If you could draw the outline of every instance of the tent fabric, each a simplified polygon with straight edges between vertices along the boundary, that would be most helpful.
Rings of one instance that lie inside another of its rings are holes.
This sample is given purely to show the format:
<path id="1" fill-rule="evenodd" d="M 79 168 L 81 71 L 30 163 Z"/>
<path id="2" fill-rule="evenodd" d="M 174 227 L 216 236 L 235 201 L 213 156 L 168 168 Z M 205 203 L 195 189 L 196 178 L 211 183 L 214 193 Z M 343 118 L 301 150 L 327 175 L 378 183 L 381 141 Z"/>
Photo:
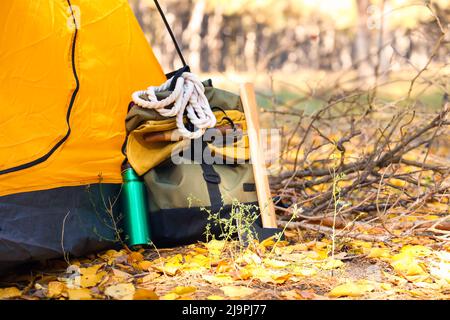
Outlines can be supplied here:
<path id="1" fill-rule="evenodd" d="M 120 168 L 123 159 L 122 148 L 126 136 L 124 122 L 132 92 L 143 87 L 162 84 L 166 78 L 135 18 L 126 0 L 0 0 L 0 272 L 28 261 L 38 261 L 68 255 L 72 257 L 112 247 L 115 242 L 115 234 L 110 225 L 110 214 L 104 210 L 110 199 L 117 197 L 122 182 Z"/>
<path id="2" fill-rule="evenodd" d="M 123 160 L 121 148 L 125 138 L 124 122 L 131 93 L 139 88 L 162 83 L 166 78 L 135 18 L 126 0 L 53 0 L 7 0 L 0 3 L 0 196 L 19 193 L 95 183 L 121 183 L 120 165 Z"/>
<path id="3" fill-rule="evenodd" d="M 2 197 L 0 203 L 0 274 L 27 262 L 43 261 L 64 256 L 70 261 L 75 257 L 120 245 L 110 213 L 117 213 L 118 205 L 110 207 L 108 202 L 114 203 L 120 193 L 120 184 L 99 184 L 87 186 L 67 187 L 9 195 Z M 108 204 L 102 202 L 105 198 Z"/>

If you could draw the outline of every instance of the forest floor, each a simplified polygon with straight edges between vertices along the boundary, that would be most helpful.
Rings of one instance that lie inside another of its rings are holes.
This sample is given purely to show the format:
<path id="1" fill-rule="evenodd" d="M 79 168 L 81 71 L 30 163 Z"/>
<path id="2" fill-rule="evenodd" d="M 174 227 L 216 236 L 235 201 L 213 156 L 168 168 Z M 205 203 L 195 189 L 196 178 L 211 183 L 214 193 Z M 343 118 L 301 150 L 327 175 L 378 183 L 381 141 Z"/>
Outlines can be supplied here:
<path id="1" fill-rule="evenodd" d="M 185 299 L 207 299 L 211 300 L 234 299 L 280 299 L 303 300 L 330 299 L 450 299 L 450 246 L 427 236 L 394 238 L 381 242 L 350 239 L 339 239 L 333 258 L 330 252 L 332 243 L 326 237 L 318 241 L 316 233 L 297 231 L 286 231 L 287 240 L 276 243 L 270 239 L 244 249 L 235 247 L 232 242 L 214 241 L 171 249 L 128 251 L 124 249 L 119 251 L 111 250 L 84 258 L 71 260 L 68 268 L 65 261 L 54 261 L 43 269 L 3 279 L 2 286 L 9 285 L 0 290 L 0 298 L 39 299 L 160 299 L 166 300 Z M 363 230 L 362 234 L 382 236 L 378 227 Z"/>

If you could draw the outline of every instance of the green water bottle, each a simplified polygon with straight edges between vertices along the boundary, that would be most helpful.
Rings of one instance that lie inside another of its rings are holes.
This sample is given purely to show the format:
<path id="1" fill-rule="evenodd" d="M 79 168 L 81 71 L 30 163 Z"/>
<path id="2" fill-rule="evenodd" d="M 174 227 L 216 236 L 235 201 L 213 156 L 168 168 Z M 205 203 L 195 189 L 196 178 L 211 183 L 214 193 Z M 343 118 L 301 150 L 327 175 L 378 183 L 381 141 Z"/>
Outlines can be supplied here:
<path id="1" fill-rule="evenodd" d="M 127 238 L 127 242 L 129 246 L 145 245 L 150 244 L 151 240 L 150 230 L 148 220 L 147 194 L 145 184 L 129 164 L 127 163 L 122 168 L 123 187 L 121 193 L 122 198 L 121 200 L 124 217 L 124 225 Z"/>

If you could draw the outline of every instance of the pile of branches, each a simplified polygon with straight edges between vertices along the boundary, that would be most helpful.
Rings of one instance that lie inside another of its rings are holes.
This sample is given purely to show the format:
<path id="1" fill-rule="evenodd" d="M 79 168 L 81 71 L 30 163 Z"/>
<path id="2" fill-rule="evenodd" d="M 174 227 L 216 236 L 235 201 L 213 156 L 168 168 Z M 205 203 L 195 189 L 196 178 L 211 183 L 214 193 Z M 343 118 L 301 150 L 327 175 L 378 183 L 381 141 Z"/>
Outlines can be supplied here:
<path id="1" fill-rule="evenodd" d="M 422 68 L 418 68 L 406 57 L 394 52 L 396 58 L 404 59 L 411 67 L 409 72 L 412 76 L 403 98 L 396 101 L 388 101 L 378 96 L 381 86 L 395 85 L 395 81 L 380 72 L 379 64 L 381 60 L 379 56 L 372 77 L 366 80 L 356 77 L 350 91 L 349 86 L 338 79 L 334 85 L 304 93 L 303 97 L 286 105 L 275 105 L 272 110 L 274 125 L 283 128 L 280 170 L 271 176 L 271 186 L 278 198 L 275 204 L 281 215 L 280 224 L 335 234 L 337 227 L 346 230 L 343 234 L 366 240 L 384 241 L 386 237 L 369 236 L 358 231 L 358 225 L 376 221 L 384 228 L 387 237 L 399 235 L 392 230 L 396 227 L 389 217 L 398 216 L 430 214 L 430 203 L 439 204 L 442 212 L 437 212 L 438 219 L 431 221 L 419 221 L 406 230 L 402 235 L 409 235 L 424 232 L 445 240 L 450 240 L 450 200 L 450 158 L 447 152 L 450 148 L 449 119 L 448 76 L 441 72 L 448 64 L 432 66 L 437 52 L 448 45 L 447 36 L 448 32 L 436 18 L 441 34 L 436 42 L 427 62 Z M 420 94 L 431 88 L 443 92 L 441 105 L 425 105 L 419 100 Z M 307 102 L 311 99 L 322 99 L 324 105 L 309 115 L 292 107 L 302 101 Z M 298 119 L 289 126 L 285 124 L 293 118 Z M 284 122 L 281 127 L 277 123 L 282 117 Z M 424 88 L 417 93 L 419 84 Z M 403 222 L 397 219 L 397 227 Z"/>
<path id="2" fill-rule="evenodd" d="M 449 138 L 448 133 L 450 105 L 445 95 L 442 107 L 435 115 L 419 114 L 410 107 L 394 114 L 384 109 L 381 113 L 368 109 L 358 116 L 351 110 L 360 107 L 356 100 L 347 97 L 336 100 L 309 117 L 299 114 L 297 126 L 285 143 L 282 161 L 282 171 L 271 178 L 271 186 L 278 196 L 277 208 L 284 213 L 283 220 L 292 220 L 292 214 L 296 214 L 295 220 L 306 221 L 302 224 L 292 224 L 308 228 L 308 224 L 321 224 L 326 227 L 332 223 L 337 227 L 346 225 L 357 216 L 369 221 L 375 217 L 382 222 L 389 209 L 402 208 L 401 213 L 411 213 L 420 210 L 427 202 L 438 201 L 449 194 L 450 163 L 432 156 L 431 149 L 440 143 L 445 143 Z M 433 228 L 446 233 L 450 228 L 450 223 L 442 221 Z M 339 103 L 349 106 L 340 115 L 332 111 L 332 107 Z M 338 128 L 349 128 L 341 133 L 339 138 L 332 138 Z M 293 212 L 294 207 L 300 212 Z M 295 137 L 301 137 L 299 142 Z"/>

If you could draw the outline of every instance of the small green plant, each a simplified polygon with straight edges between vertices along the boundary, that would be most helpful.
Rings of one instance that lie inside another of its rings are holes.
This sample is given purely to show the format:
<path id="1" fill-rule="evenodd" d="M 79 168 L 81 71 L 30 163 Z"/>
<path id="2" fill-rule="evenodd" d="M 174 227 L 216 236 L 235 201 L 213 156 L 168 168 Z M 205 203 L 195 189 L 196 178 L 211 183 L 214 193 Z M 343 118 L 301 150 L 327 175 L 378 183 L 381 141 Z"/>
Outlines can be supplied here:
<path id="1" fill-rule="evenodd" d="M 231 205 L 229 216 L 225 217 L 223 216 L 224 206 L 219 211 L 214 213 L 210 210 L 206 208 L 201 208 L 201 210 L 207 214 L 209 223 L 206 225 L 205 235 L 208 241 L 215 239 L 215 235 L 211 230 L 219 228 L 219 237 L 221 240 L 230 241 L 237 237 L 238 240 L 241 247 L 245 247 L 249 243 L 255 240 L 258 240 L 255 232 L 254 225 L 259 216 L 259 210 L 256 205 L 240 203 L 237 199 L 233 199 Z"/>
<path id="2" fill-rule="evenodd" d="M 292 221 L 298 217 L 302 210 L 302 208 L 298 208 L 297 204 L 294 204 L 293 206 L 292 215 L 290 219 L 285 225 L 282 231 L 278 233 L 277 233 L 273 236 L 276 240 L 269 254 L 269 258 L 270 258 L 278 244 L 280 242 L 284 235 L 287 228 Z"/>
<path id="3" fill-rule="evenodd" d="M 332 247 L 331 254 L 332 260 L 334 260 L 336 244 L 336 239 L 337 235 L 336 230 L 336 219 L 342 208 L 344 208 L 348 205 L 340 200 L 341 189 L 338 183 L 345 178 L 345 173 L 339 173 L 337 175 L 333 167 L 332 193 L 334 206 L 333 215 L 333 220 L 331 240 L 332 240 Z"/>
<path id="4" fill-rule="evenodd" d="M 116 207 L 119 200 L 122 189 L 120 189 L 117 195 L 115 195 L 111 198 L 106 198 L 103 189 L 102 180 L 101 177 L 98 186 L 98 195 L 96 194 L 94 195 L 90 185 L 86 186 L 86 191 L 93 210 L 98 220 L 100 221 L 109 229 L 114 233 L 114 238 L 112 239 L 102 234 L 98 231 L 96 227 L 93 228 L 93 232 L 101 239 L 106 241 L 119 243 L 123 246 L 126 246 L 125 243 L 128 240 L 126 235 L 124 239 L 122 236 L 124 231 L 120 227 L 123 216 L 122 212 L 117 213 Z M 98 196 L 100 196 L 101 202 L 100 204 L 101 208 L 98 208 Z"/>
<path id="5" fill-rule="evenodd" d="M 254 226 L 260 215 L 260 211 L 257 205 L 249 204 L 245 204 L 240 202 L 236 199 L 232 199 L 231 204 L 220 208 L 217 212 L 213 212 L 208 208 L 200 206 L 200 210 L 206 214 L 208 223 L 205 227 L 204 235 L 207 242 L 214 240 L 222 240 L 226 242 L 226 246 L 232 256 L 238 256 L 244 252 L 249 245 L 254 245 L 259 240 Z M 188 199 L 190 207 L 196 201 L 200 202 L 191 195 Z"/>
<path id="6" fill-rule="evenodd" d="M 97 236 L 101 240 L 115 243 L 119 243 L 124 247 L 126 247 L 125 241 L 128 240 L 121 237 L 122 231 L 119 227 L 122 219 L 122 213 L 117 214 L 115 208 L 119 199 L 121 190 L 119 190 L 118 194 L 107 198 L 104 193 L 102 181 L 103 180 L 101 175 L 99 175 L 98 190 L 93 190 L 89 184 L 84 188 L 92 209 L 95 214 L 97 219 L 108 229 L 114 234 L 112 238 L 100 233 L 95 226 L 86 232 L 91 232 Z M 82 222 L 84 218 L 82 215 L 77 215 L 71 216 L 71 212 L 69 210 L 63 219 L 61 231 L 61 247 L 64 259 L 70 265 L 70 252 L 66 252 L 64 240 L 66 224 L 69 217 L 72 219 L 78 219 Z M 81 223 L 82 227 L 86 223 Z M 101 201 L 98 201 L 99 197 Z"/>

